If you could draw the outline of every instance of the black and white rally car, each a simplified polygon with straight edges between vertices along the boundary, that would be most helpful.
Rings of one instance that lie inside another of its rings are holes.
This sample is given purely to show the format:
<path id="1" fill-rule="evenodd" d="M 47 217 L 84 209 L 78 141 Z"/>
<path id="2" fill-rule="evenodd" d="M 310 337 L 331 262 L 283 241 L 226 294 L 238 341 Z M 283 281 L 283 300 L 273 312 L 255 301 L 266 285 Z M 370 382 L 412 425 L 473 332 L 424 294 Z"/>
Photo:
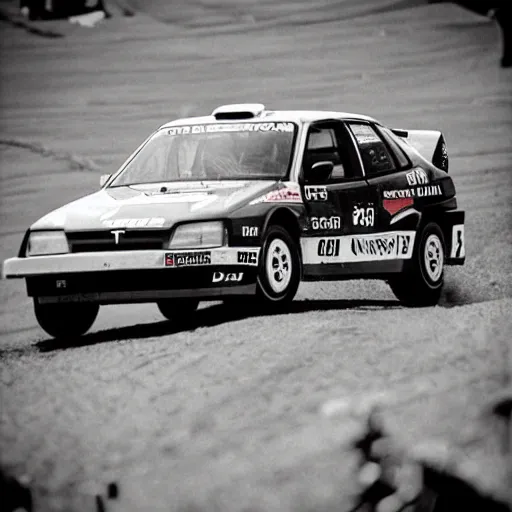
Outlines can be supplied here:
<path id="1" fill-rule="evenodd" d="M 248 296 L 274 306 L 292 301 L 301 280 L 386 279 L 397 298 L 407 306 L 435 305 L 440 297 L 445 265 L 464 264 L 464 211 L 458 210 L 454 184 L 448 173 L 448 157 L 442 132 L 389 129 L 371 117 L 337 112 L 313 111 L 270 111 L 260 104 L 221 105 L 208 116 L 176 120 L 159 128 L 135 151 L 115 174 L 103 176 L 101 190 L 51 212 L 32 225 L 25 235 L 18 257 L 5 260 L 3 270 L 5 278 L 26 278 L 28 295 L 33 297 L 36 317 L 44 330 L 54 337 L 81 335 L 91 327 L 102 304 L 155 301 L 166 318 L 177 318 L 196 309 L 199 301 Z"/>

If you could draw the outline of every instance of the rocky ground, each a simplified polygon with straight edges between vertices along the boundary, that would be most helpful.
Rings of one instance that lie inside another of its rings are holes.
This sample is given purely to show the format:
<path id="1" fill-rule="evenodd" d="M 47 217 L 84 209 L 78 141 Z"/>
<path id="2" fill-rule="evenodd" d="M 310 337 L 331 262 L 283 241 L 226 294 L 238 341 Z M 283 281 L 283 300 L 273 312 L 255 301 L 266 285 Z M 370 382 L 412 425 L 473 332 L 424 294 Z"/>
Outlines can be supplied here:
<path id="1" fill-rule="evenodd" d="M 396 128 L 440 128 L 446 135 L 460 207 L 466 210 L 467 265 L 448 270 L 446 291 L 439 307 L 410 310 L 400 307 L 383 282 L 302 284 L 296 301 L 285 314 L 262 316 L 208 302 L 184 325 L 163 321 L 154 305 L 104 307 L 92 331 L 77 347 L 54 342 L 38 328 L 22 281 L 0 282 L 1 418 L 0 429 L 0 461 L 17 474 L 30 478 L 38 511 L 94 511 L 94 496 L 113 480 L 120 486 L 119 510 L 270 510 L 344 510 L 356 488 L 353 479 L 354 454 L 345 448 L 353 433 L 350 424 L 324 419 L 318 411 L 329 398 L 361 396 L 385 388 L 397 397 L 388 412 L 401 438 L 411 442 L 432 434 L 467 442 L 473 456 L 484 464 L 497 450 L 485 436 L 487 425 L 473 420 L 490 393 L 501 387 L 509 371 L 512 293 L 511 220 L 512 107 L 511 71 L 499 69 L 499 34 L 494 24 L 449 4 L 424 5 L 418 1 L 326 1 L 312 10 L 307 2 L 238 2 L 236 12 L 229 2 L 187 2 L 177 11 L 162 8 L 163 2 L 123 2 L 138 11 L 134 17 L 123 17 L 117 4 L 111 4 L 115 16 L 90 30 L 61 21 L 33 23 L 31 33 L 21 23 L 3 22 L 0 47 L 0 260 L 15 255 L 26 227 L 47 211 L 98 188 L 100 173 L 114 171 L 154 127 L 176 116 L 206 113 L 222 102 L 260 101 L 273 108 L 324 108 L 367 113 Z M 2 1 L 0 8 L 12 13 L 15 2 Z"/>

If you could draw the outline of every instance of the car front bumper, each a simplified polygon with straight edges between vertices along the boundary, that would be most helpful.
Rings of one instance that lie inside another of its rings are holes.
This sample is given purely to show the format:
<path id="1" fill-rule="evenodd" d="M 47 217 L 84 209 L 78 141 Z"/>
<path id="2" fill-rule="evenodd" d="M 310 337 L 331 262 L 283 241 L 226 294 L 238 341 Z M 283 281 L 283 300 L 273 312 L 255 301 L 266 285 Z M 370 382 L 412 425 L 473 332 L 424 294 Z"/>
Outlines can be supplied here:
<path id="1" fill-rule="evenodd" d="M 206 299 L 215 299 L 224 296 L 255 294 L 258 268 L 259 248 L 251 247 L 223 247 L 206 250 L 172 251 L 167 250 L 96 252 L 8 259 L 4 262 L 3 275 L 7 278 L 26 278 L 28 295 L 35 297 L 41 303 L 68 302 L 96 302 L 102 304 L 134 302 L 149 302 L 168 298 L 195 297 Z"/>

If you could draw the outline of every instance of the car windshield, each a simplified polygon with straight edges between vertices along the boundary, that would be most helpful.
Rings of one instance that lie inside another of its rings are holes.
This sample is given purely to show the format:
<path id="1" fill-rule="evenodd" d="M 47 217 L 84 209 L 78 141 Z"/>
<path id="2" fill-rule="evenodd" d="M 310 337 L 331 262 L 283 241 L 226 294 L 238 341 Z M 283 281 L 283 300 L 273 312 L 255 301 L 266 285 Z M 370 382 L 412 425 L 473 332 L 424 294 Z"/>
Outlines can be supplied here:
<path id="1" fill-rule="evenodd" d="M 156 133 L 126 165 L 110 186 L 124 186 L 137 184 L 184 181 L 235 179 L 282 179 L 286 177 L 290 164 L 296 130 L 296 124 L 289 122 L 228 123 L 176 126 L 162 129 Z"/>

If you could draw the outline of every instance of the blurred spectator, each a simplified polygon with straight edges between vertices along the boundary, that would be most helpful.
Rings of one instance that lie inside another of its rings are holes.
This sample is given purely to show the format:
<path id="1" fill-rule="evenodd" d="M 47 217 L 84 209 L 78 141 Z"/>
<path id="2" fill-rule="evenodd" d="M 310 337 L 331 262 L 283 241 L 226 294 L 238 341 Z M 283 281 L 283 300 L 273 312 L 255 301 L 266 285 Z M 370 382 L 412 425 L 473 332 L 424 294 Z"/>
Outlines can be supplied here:
<path id="1" fill-rule="evenodd" d="M 512 0 L 455 0 L 452 2 L 483 16 L 496 20 L 501 30 L 503 51 L 501 62 L 501 66 L 505 68 L 512 67 Z M 448 1 L 450 0 L 429 0 L 429 3 L 439 3 Z"/>

